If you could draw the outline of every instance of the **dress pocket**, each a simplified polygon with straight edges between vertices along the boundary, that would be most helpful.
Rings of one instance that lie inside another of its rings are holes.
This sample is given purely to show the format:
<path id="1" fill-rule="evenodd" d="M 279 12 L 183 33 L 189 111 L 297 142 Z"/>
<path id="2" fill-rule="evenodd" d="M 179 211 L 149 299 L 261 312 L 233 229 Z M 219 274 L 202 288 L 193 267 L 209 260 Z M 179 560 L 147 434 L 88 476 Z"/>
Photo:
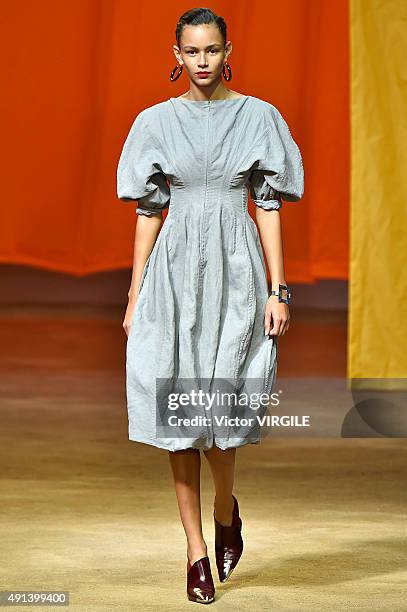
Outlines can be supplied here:
<path id="1" fill-rule="evenodd" d="M 149 256 L 147 259 L 143 269 L 139 285 L 138 298 L 137 302 L 139 300 L 140 296 L 144 283 L 148 270 L 148 269 L 150 262 L 151 256 L 151 252 Z"/>
<path id="2" fill-rule="evenodd" d="M 267 340 L 268 344 L 267 349 L 267 355 L 264 374 L 264 389 L 266 393 L 270 394 L 272 390 L 275 381 L 277 369 L 278 353 L 278 336 L 273 336 Z"/>

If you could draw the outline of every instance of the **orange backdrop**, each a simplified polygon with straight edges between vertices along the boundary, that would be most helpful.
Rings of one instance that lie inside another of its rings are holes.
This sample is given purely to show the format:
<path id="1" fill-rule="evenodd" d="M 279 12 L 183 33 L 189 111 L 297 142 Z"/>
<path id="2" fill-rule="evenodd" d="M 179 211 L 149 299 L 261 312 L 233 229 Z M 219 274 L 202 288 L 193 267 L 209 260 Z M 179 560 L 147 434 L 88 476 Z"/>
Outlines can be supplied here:
<path id="1" fill-rule="evenodd" d="M 183 12 L 195 6 L 185 2 L 156 5 L 140 0 L 71 0 L 67 2 L 17 0 L 12 3 L 2 3 L 0 25 L 2 95 L 0 99 L 2 127 L 1 179 L 0 262 L 35 266 L 77 275 L 131 266 L 135 219 L 134 206 L 116 198 L 116 168 L 122 145 L 135 115 L 143 108 L 188 90 L 185 72 L 175 84 L 168 80 L 176 61 L 172 51 L 176 22 Z M 288 2 L 234 1 L 212 2 L 210 8 L 225 18 L 234 49 L 229 62 L 233 70 L 232 89 L 265 99 L 275 105 L 286 119 L 303 155 L 305 175 L 305 196 L 299 203 L 283 203 L 284 249 L 287 282 L 310 282 L 318 278 L 348 278 L 349 124 L 348 6 L 346 0 L 292 0 Z"/>

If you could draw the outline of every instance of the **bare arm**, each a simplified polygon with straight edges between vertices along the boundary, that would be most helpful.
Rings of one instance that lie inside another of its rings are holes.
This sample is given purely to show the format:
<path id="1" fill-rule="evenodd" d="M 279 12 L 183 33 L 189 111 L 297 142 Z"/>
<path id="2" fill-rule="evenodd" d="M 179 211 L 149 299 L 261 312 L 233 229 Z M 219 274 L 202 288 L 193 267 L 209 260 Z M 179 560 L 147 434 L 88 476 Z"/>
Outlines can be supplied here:
<path id="1" fill-rule="evenodd" d="M 280 284 L 286 284 L 284 270 L 283 247 L 281 221 L 279 210 L 265 210 L 260 207 L 256 207 L 256 219 L 272 282 L 272 290 L 278 290 Z M 270 296 L 266 305 L 264 325 L 265 325 L 265 334 L 282 335 L 288 330 L 290 318 L 289 308 L 287 304 L 278 301 L 278 296 Z"/>
<path id="2" fill-rule="evenodd" d="M 133 263 L 131 283 L 128 293 L 128 304 L 123 324 L 125 331 L 128 337 L 130 331 L 131 323 L 139 292 L 139 287 L 143 270 L 147 260 L 154 246 L 162 224 L 162 212 L 150 216 L 142 215 L 138 215 L 137 218 L 135 233 Z"/>

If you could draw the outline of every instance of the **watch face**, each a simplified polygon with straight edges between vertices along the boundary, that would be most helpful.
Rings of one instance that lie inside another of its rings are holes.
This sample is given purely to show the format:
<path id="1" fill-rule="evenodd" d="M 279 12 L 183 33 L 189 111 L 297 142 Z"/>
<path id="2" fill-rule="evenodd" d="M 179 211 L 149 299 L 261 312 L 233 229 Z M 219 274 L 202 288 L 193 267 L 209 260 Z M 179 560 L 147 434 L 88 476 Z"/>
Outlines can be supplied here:
<path id="1" fill-rule="evenodd" d="M 279 284 L 279 289 L 278 291 L 274 290 L 271 291 L 270 296 L 274 295 L 279 297 L 279 302 L 283 302 L 289 304 L 292 294 L 290 288 L 286 285 Z M 285 293 L 285 295 L 283 295 L 283 290 Z"/>
<path id="2" fill-rule="evenodd" d="M 289 299 L 289 293 L 288 286 L 286 285 L 279 284 L 279 300 L 283 302 L 288 303 Z M 287 292 L 286 293 L 286 295 L 283 295 L 283 291 Z"/>

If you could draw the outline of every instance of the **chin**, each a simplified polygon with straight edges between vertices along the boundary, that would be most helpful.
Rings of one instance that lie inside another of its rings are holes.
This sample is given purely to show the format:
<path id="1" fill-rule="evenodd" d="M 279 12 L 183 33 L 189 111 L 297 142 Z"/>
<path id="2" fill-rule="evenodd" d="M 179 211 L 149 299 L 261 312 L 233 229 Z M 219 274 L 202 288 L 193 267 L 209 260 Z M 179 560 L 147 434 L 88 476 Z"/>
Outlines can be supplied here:
<path id="1" fill-rule="evenodd" d="M 194 83 L 199 86 L 202 87 L 213 85 L 214 81 L 215 83 L 218 77 L 210 76 L 212 77 L 204 78 L 206 79 L 201 79 L 197 78 L 196 81 L 194 78 Z M 197 76 L 195 75 L 194 75 L 195 77 Z"/>

